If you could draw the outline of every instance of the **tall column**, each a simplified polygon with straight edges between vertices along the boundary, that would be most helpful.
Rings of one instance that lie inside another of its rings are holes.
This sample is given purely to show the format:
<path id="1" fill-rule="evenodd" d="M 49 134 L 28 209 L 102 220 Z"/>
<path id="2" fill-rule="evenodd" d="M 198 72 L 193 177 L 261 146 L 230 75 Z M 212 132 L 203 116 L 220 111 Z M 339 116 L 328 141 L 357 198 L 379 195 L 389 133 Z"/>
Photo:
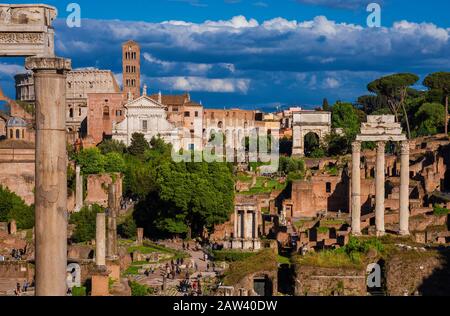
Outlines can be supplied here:
<path id="1" fill-rule="evenodd" d="M 105 266 L 106 264 L 105 258 L 106 252 L 106 244 L 105 246 L 106 240 L 106 218 L 105 213 L 98 213 L 96 219 L 96 251 L 95 255 L 96 263 L 97 266 Z"/>
<path id="2" fill-rule="evenodd" d="M 234 214 L 234 231 L 233 238 L 235 239 L 239 237 L 239 232 L 238 227 L 239 223 L 238 222 L 239 218 L 237 209 L 235 209 Z"/>
<path id="3" fill-rule="evenodd" d="M 76 188 L 75 195 L 76 201 L 75 212 L 79 212 L 83 206 L 83 178 L 81 175 L 81 169 L 79 165 L 77 165 L 76 168 Z"/>
<path id="4" fill-rule="evenodd" d="M 410 150 L 408 141 L 401 142 L 401 159 L 400 182 L 400 235 L 409 235 L 409 173 L 410 168 L 409 159 L 409 150 Z"/>
<path id="5" fill-rule="evenodd" d="M 352 164 L 351 193 L 351 197 L 352 205 L 351 203 L 352 221 L 352 235 L 361 235 L 361 173 L 361 142 L 352 142 Z"/>
<path id="6" fill-rule="evenodd" d="M 35 181 L 35 250 L 36 296 L 66 296 L 67 239 L 67 162 L 65 117 L 66 119 L 66 72 L 71 69 L 71 61 L 63 58 L 41 58 L 34 57 L 26 59 L 26 68 L 33 71 L 34 75 L 36 108 L 36 144 Z"/>
<path id="7" fill-rule="evenodd" d="M 108 203 L 108 224 L 107 241 L 107 245 L 106 254 L 109 259 L 115 259 L 117 252 L 117 229 L 116 218 L 117 208 L 115 194 L 116 193 L 114 184 L 109 184 Z"/>
<path id="8" fill-rule="evenodd" d="M 377 235 L 382 236 L 385 232 L 384 211 L 385 213 L 385 142 L 379 141 L 377 144 L 376 169 L 376 208 L 375 210 Z"/>

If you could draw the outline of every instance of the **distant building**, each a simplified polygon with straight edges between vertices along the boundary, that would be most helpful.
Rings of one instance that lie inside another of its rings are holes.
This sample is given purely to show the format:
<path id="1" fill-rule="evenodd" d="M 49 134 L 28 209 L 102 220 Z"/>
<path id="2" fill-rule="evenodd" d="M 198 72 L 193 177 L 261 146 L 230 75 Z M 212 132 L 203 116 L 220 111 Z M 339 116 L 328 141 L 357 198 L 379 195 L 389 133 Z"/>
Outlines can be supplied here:
<path id="1" fill-rule="evenodd" d="M 146 95 L 144 90 L 144 94 L 140 97 L 134 100 L 130 99 L 125 105 L 125 119 L 118 123 L 113 123 L 112 134 L 112 138 L 122 142 L 128 146 L 130 146 L 133 133 L 143 133 L 147 141 L 149 141 L 154 137 L 159 137 L 167 143 L 171 143 L 176 150 L 180 149 L 181 143 L 180 130 L 173 124 L 168 121 L 167 117 L 166 106 Z"/>
<path id="2" fill-rule="evenodd" d="M 100 70 L 91 68 L 73 70 L 67 73 L 66 90 L 66 121 L 68 140 L 72 144 L 77 138 L 85 136 L 87 132 L 86 121 L 88 110 L 88 94 L 95 93 L 120 93 L 120 88 L 112 72 L 108 70 Z M 15 76 L 16 86 L 16 99 L 22 102 L 34 105 L 35 101 L 34 90 L 34 80 L 32 74 L 28 73 L 26 74 L 20 74 Z"/>
<path id="3" fill-rule="evenodd" d="M 139 44 L 133 41 L 128 41 L 122 45 L 122 53 L 123 75 L 123 91 L 125 95 L 131 94 L 134 100 L 140 96 L 140 48 Z"/>

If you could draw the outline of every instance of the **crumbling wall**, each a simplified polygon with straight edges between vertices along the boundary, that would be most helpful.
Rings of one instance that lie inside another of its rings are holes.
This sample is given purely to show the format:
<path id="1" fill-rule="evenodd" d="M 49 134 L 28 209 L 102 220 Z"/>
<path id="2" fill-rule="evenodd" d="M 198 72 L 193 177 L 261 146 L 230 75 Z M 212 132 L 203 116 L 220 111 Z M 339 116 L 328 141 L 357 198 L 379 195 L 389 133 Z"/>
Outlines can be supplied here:
<path id="1" fill-rule="evenodd" d="M 365 296 L 367 291 L 366 284 L 366 275 L 364 269 L 350 268 L 332 268 L 300 265 L 296 265 L 295 270 L 295 296 L 332 296 L 336 295 L 343 296 Z"/>
<path id="2" fill-rule="evenodd" d="M 438 251 L 440 250 L 427 251 L 403 250 L 391 255 L 389 259 L 386 263 L 386 276 L 387 294 L 393 296 L 415 295 L 436 296 L 446 296 L 450 295 L 450 252 L 447 250 Z"/>

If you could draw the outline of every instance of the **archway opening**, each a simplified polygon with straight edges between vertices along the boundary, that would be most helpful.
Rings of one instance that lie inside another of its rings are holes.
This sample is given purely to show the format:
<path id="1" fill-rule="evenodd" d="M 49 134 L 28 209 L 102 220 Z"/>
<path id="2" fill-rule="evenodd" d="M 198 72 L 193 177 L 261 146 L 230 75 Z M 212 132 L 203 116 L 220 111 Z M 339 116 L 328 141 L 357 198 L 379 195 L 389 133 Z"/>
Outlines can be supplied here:
<path id="1" fill-rule="evenodd" d="M 314 154 L 320 149 L 320 140 L 319 136 L 315 133 L 314 132 L 310 132 L 305 135 L 304 140 L 304 153 L 306 157 L 310 157 L 315 155 Z"/>

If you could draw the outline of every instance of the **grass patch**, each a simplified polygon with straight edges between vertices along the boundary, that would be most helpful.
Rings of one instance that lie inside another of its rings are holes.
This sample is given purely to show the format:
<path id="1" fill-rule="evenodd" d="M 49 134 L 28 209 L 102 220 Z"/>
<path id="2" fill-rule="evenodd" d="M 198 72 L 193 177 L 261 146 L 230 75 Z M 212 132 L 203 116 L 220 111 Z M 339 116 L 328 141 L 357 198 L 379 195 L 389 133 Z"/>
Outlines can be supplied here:
<path id="1" fill-rule="evenodd" d="M 321 226 L 317 228 L 317 233 L 324 234 L 325 234 L 329 233 L 330 229 L 331 228 Z"/>
<path id="2" fill-rule="evenodd" d="M 278 267 L 277 256 L 272 249 L 265 249 L 252 256 L 241 261 L 237 261 L 232 263 L 227 271 L 225 272 L 224 285 L 229 286 L 235 285 L 239 282 L 246 276 L 250 274 L 265 271 L 277 271 Z"/>
<path id="3" fill-rule="evenodd" d="M 248 191 L 240 192 L 240 194 L 248 195 L 259 194 L 270 193 L 273 191 L 281 191 L 285 189 L 287 185 L 287 183 L 280 183 L 276 180 L 270 178 L 264 177 L 258 177 L 255 186 L 253 187 Z"/>
<path id="4" fill-rule="evenodd" d="M 145 241 L 143 246 L 132 246 L 127 249 L 128 252 L 131 253 L 138 251 L 143 254 L 160 253 L 172 255 L 174 259 L 181 259 L 188 258 L 189 256 L 186 252 L 180 251 L 179 251 L 159 245 L 146 241 Z"/>
<path id="5" fill-rule="evenodd" d="M 291 262 L 290 258 L 284 256 L 278 255 L 277 260 L 279 264 L 286 264 L 290 265 L 291 263 Z"/>
<path id="6" fill-rule="evenodd" d="M 446 216 L 450 214 L 450 210 L 446 208 L 435 205 L 433 209 L 433 214 L 436 216 Z"/>
<path id="7" fill-rule="evenodd" d="M 304 256 L 295 256 L 295 263 L 300 265 L 324 267 L 329 268 L 362 268 L 367 254 L 371 249 L 376 250 L 378 255 L 385 256 L 391 248 L 383 244 L 382 240 L 375 238 L 359 238 L 351 237 L 347 245 L 339 249 L 322 251 L 315 253 L 311 253 Z"/>

